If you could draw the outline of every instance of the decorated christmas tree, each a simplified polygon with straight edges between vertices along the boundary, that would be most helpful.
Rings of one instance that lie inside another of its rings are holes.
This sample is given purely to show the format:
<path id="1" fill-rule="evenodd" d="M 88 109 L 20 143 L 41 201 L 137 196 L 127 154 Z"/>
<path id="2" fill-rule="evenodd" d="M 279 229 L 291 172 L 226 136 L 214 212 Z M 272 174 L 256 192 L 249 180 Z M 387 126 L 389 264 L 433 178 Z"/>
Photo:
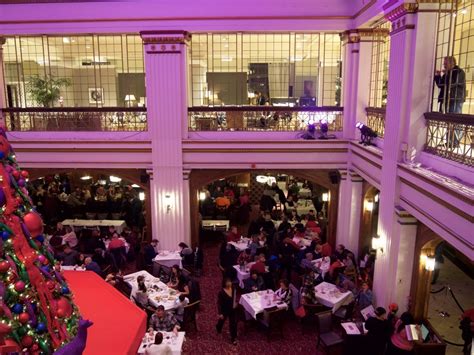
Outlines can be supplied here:
<path id="1" fill-rule="evenodd" d="M 3 345 L 7 344 L 27 354 L 51 354 L 73 340 L 77 334 L 80 318 L 77 308 L 73 302 L 71 293 L 57 265 L 52 252 L 44 243 L 42 218 L 35 210 L 26 188 L 28 172 L 20 169 L 4 131 L 0 129 L 0 297 L 0 354 Z"/>

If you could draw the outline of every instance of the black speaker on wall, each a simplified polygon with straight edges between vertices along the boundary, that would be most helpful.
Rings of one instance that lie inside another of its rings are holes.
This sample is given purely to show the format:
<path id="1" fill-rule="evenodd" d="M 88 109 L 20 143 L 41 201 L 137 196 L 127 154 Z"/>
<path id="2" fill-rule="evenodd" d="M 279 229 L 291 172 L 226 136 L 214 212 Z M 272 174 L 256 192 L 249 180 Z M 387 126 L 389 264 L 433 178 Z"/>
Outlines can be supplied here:
<path id="1" fill-rule="evenodd" d="M 340 175 L 339 171 L 330 171 L 328 174 L 330 180 L 332 184 L 337 185 L 340 181 L 341 176 Z"/>

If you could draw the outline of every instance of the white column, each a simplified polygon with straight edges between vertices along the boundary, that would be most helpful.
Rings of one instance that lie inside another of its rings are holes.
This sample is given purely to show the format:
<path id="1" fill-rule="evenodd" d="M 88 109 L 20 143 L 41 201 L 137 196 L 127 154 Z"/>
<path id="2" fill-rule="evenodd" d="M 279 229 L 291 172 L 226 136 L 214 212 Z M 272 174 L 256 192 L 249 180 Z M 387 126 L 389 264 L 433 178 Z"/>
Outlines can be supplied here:
<path id="1" fill-rule="evenodd" d="M 6 95 L 5 87 L 6 89 L 5 80 L 4 63 L 3 46 L 6 42 L 6 39 L 4 37 L 0 37 L 0 109 L 5 108 L 6 108 L 6 98 L 5 93 Z M 5 125 L 5 117 L 4 119 L 3 114 L 0 110 L 0 127 L 4 127 Z"/>
<path id="2" fill-rule="evenodd" d="M 432 84 L 432 72 L 429 76 L 424 68 L 432 68 L 435 39 L 427 38 L 427 34 L 434 29 L 427 29 L 422 26 L 435 26 L 432 17 L 436 13 L 424 12 L 431 10 L 427 9 L 417 14 L 418 4 L 414 3 L 404 3 L 400 5 L 396 4 L 386 9 L 386 18 L 392 22 L 389 74 L 384 143 L 379 210 L 378 233 L 384 246 L 384 253 L 378 252 L 375 268 L 374 283 L 374 290 L 378 305 L 384 306 L 397 297 L 398 277 L 397 272 L 399 248 L 404 246 L 404 241 L 401 240 L 395 207 L 399 205 L 399 180 L 397 176 L 398 163 L 403 160 L 403 152 L 410 141 L 414 143 L 416 139 L 409 138 L 418 134 L 420 130 L 422 112 L 427 111 Z M 426 76 L 422 81 L 417 73 L 420 69 Z"/>
<path id="3" fill-rule="evenodd" d="M 345 32 L 343 36 L 344 67 L 343 74 L 344 85 L 343 86 L 343 100 L 344 114 L 343 137 L 347 139 L 355 139 L 356 135 L 356 129 L 355 125 L 358 120 L 365 123 L 366 119 L 365 109 L 368 105 L 369 100 L 370 80 L 370 73 L 372 49 L 372 30 L 350 30 Z"/>
<path id="4" fill-rule="evenodd" d="M 396 278 L 395 293 L 393 301 L 397 303 L 402 311 L 408 310 L 409 302 L 409 298 L 413 273 L 413 269 L 415 253 L 415 249 L 417 230 L 418 227 L 417 220 L 399 206 L 396 206 L 395 211 L 397 217 L 397 221 L 395 226 L 396 230 L 400 237 L 397 240 L 398 245 L 391 245 L 393 246 L 392 250 L 398 250 L 396 273 Z"/>
<path id="5" fill-rule="evenodd" d="M 160 239 L 160 248 L 174 250 L 180 241 L 189 242 L 190 238 L 189 229 L 189 196 L 186 192 L 186 186 L 183 179 L 182 139 L 187 137 L 187 101 L 186 46 L 190 37 L 188 33 L 183 31 L 160 31 L 154 32 L 149 31 L 141 33 L 144 44 L 147 99 L 147 111 L 149 130 L 152 140 L 152 164 L 153 178 L 150 182 L 150 192 L 152 200 L 152 219 L 153 237 Z"/>
<path id="6" fill-rule="evenodd" d="M 362 214 L 362 203 L 363 183 L 363 179 L 356 173 L 350 170 L 348 180 L 350 180 L 350 189 L 351 201 L 349 209 L 349 231 L 347 236 L 347 240 L 345 246 L 355 254 L 356 258 L 359 252 L 360 225 Z"/>
<path id="7" fill-rule="evenodd" d="M 341 177 L 339 188 L 338 209 L 336 237 L 336 244 L 341 244 L 346 245 L 347 243 L 350 220 L 349 214 L 351 201 L 350 184 L 348 173 L 347 170 L 339 170 Z"/>

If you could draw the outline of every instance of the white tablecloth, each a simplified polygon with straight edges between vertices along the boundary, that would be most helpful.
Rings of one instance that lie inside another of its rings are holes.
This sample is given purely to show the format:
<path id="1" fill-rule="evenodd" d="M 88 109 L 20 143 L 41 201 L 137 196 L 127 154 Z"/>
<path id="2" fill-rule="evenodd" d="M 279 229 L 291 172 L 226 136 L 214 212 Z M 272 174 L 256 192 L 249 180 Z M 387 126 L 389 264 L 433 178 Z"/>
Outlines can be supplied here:
<path id="1" fill-rule="evenodd" d="M 163 305 L 165 308 L 165 310 L 170 310 L 176 308 L 175 302 L 177 295 L 176 291 L 170 288 L 165 284 L 146 271 L 142 270 L 125 276 L 124 280 L 130 284 L 132 288 L 131 299 L 138 289 L 137 277 L 142 274 L 145 278 L 145 284 L 147 288 L 147 291 L 150 304 L 156 307 L 159 305 Z"/>
<path id="2" fill-rule="evenodd" d="M 182 260 L 179 252 L 177 251 L 160 251 L 156 256 L 153 261 L 159 264 L 166 266 L 170 268 L 175 265 L 179 265 L 180 268 L 182 268 Z"/>
<path id="3" fill-rule="evenodd" d="M 202 220 L 202 228 L 205 229 L 209 229 L 214 230 L 222 228 L 225 228 L 226 232 L 229 228 L 229 220 Z"/>
<path id="4" fill-rule="evenodd" d="M 254 263 L 249 263 L 244 270 L 241 269 L 240 265 L 234 265 L 233 267 L 236 269 L 237 273 L 237 277 L 239 281 L 239 286 L 242 288 L 244 288 L 244 280 L 248 279 L 250 277 L 249 268 L 249 264 L 251 265 Z"/>
<path id="5" fill-rule="evenodd" d="M 329 270 L 330 266 L 330 257 L 323 257 L 325 258 L 320 258 L 312 261 L 312 263 L 316 265 L 316 266 L 321 272 L 323 279 Z"/>
<path id="6" fill-rule="evenodd" d="M 64 226 L 81 227 L 91 228 L 96 227 L 105 227 L 114 226 L 116 231 L 120 234 L 126 226 L 125 220 L 96 220 L 74 219 L 66 219 L 60 223 Z"/>
<path id="7" fill-rule="evenodd" d="M 278 298 L 275 299 L 273 290 L 267 290 L 263 291 L 259 291 L 246 294 L 242 295 L 239 302 L 250 315 L 256 320 L 258 313 L 263 313 L 264 309 L 276 306 L 279 308 L 287 308 L 286 303 L 282 303 Z"/>
<path id="8" fill-rule="evenodd" d="M 310 198 L 312 194 L 311 190 L 306 188 L 303 188 L 299 190 L 298 195 L 301 198 Z"/>
<path id="9" fill-rule="evenodd" d="M 173 341 L 172 334 L 174 333 L 170 332 L 163 332 L 163 343 L 168 345 L 171 349 L 173 355 L 181 355 L 182 351 L 183 344 L 185 340 L 185 332 L 178 332 L 177 338 Z M 147 333 L 144 337 L 138 351 L 138 354 L 145 354 L 145 346 L 149 344 L 154 343 L 154 335 L 158 332 L 154 332 L 153 339 L 149 338 Z"/>
<path id="10" fill-rule="evenodd" d="M 240 252 L 247 249 L 248 248 L 248 244 L 249 240 L 248 238 L 244 238 L 244 239 L 237 242 L 231 242 L 227 243 L 232 245 Z"/>
<path id="11" fill-rule="evenodd" d="M 306 248 L 310 246 L 312 241 L 312 240 L 304 238 L 296 237 L 296 236 L 292 239 L 298 246 Z"/>
<path id="12" fill-rule="evenodd" d="M 78 266 L 61 266 L 61 270 L 64 271 L 85 271 L 86 269 L 82 267 Z"/>
<path id="13" fill-rule="evenodd" d="M 325 282 L 323 282 L 315 287 L 315 292 L 316 298 L 318 302 L 328 307 L 332 308 L 333 313 L 337 311 L 341 306 L 346 305 L 353 301 L 354 298 L 352 293 L 350 291 L 342 293 L 338 289 L 335 285 Z"/>
<path id="14" fill-rule="evenodd" d="M 298 215 L 300 215 L 300 216 L 308 214 L 310 210 L 316 211 L 315 210 L 315 208 L 313 204 L 312 200 L 308 199 L 299 199 L 296 207 Z"/>

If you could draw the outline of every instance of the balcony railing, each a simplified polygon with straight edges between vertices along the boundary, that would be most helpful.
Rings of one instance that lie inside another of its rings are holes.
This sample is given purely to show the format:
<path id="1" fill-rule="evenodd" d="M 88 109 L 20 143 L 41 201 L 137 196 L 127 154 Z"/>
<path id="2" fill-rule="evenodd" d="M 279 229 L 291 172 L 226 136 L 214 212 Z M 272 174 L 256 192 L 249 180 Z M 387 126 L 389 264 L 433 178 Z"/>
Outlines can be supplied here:
<path id="1" fill-rule="evenodd" d="M 385 112 L 386 112 L 385 108 L 366 107 L 367 121 L 367 126 L 371 128 L 373 131 L 377 133 L 378 137 L 384 138 L 385 124 Z"/>
<path id="2" fill-rule="evenodd" d="M 10 108 L 2 109 L 2 113 L 4 118 L 7 129 L 11 131 L 147 131 L 147 119 L 146 108 L 142 107 L 122 108 L 103 108 L 75 107 L 73 108 Z"/>
<path id="3" fill-rule="evenodd" d="M 439 156 L 471 166 L 474 166 L 473 148 L 474 132 L 474 115 L 456 114 L 445 114 L 434 112 L 425 113 L 425 117 L 427 125 L 427 134 L 425 147 L 425 151 Z"/>
<path id="4" fill-rule="evenodd" d="M 343 108 L 339 107 L 286 107 L 264 106 L 241 106 L 237 107 L 229 106 L 221 106 L 217 107 L 188 107 L 189 131 L 296 131 L 305 130 L 309 124 L 314 124 L 318 127 L 323 121 L 328 124 L 329 131 L 342 131 L 342 116 Z"/>

